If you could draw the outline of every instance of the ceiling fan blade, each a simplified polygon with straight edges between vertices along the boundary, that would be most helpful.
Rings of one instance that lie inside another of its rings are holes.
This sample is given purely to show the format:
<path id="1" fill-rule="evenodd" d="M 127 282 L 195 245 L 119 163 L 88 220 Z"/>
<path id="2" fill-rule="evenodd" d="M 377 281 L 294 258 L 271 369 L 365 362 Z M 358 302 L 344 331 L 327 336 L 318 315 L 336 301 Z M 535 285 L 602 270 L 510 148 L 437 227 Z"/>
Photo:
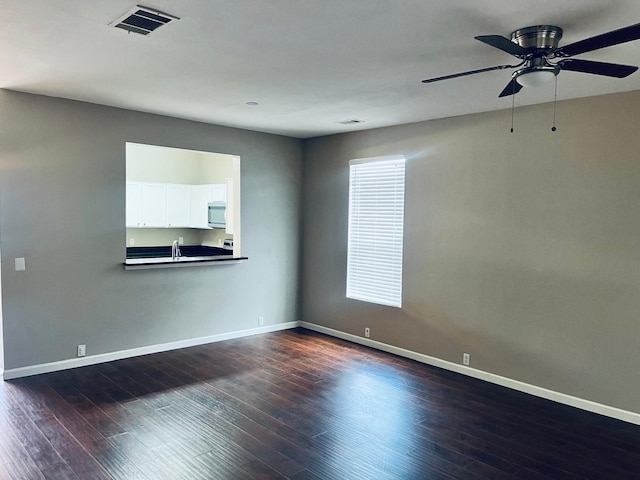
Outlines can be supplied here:
<path id="1" fill-rule="evenodd" d="M 508 68 L 515 68 L 519 65 L 514 66 L 510 65 L 501 65 L 497 66 L 480 69 L 463 72 L 449 75 L 443 76 L 422 80 L 422 83 L 429 83 L 456 78 L 490 71 L 507 69 Z"/>
<path id="2" fill-rule="evenodd" d="M 514 79 L 512 79 L 499 95 L 499 97 L 502 97 L 514 95 L 518 93 L 523 87 Z"/>
<path id="3" fill-rule="evenodd" d="M 528 50 L 513 42 L 505 37 L 497 35 L 484 35 L 473 37 L 477 40 L 506 52 L 512 55 L 517 56 L 527 56 Z"/>
<path id="4" fill-rule="evenodd" d="M 638 70 L 638 66 L 633 66 L 609 63 L 575 59 L 568 59 L 558 62 L 558 66 L 563 70 L 573 71 L 619 78 L 623 78 L 628 76 Z"/>
<path id="5" fill-rule="evenodd" d="M 572 56 L 623 43 L 640 39 L 640 24 L 636 24 L 630 26 L 585 39 L 559 48 L 555 52 L 557 56 Z"/>

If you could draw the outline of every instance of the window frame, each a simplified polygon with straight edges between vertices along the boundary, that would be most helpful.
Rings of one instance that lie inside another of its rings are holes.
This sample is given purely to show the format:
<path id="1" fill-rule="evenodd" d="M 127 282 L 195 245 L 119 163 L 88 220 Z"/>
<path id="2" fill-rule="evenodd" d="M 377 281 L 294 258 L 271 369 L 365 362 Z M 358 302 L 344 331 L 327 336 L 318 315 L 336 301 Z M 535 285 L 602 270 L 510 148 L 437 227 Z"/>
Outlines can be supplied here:
<path id="1" fill-rule="evenodd" d="M 347 298 L 398 308 L 402 308 L 402 274 L 404 231 L 404 215 L 406 172 L 406 159 L 404 155 L 389 156 L 355 159 L 349 161 L 349 196 L 348 219 L 346 292 Z"/>

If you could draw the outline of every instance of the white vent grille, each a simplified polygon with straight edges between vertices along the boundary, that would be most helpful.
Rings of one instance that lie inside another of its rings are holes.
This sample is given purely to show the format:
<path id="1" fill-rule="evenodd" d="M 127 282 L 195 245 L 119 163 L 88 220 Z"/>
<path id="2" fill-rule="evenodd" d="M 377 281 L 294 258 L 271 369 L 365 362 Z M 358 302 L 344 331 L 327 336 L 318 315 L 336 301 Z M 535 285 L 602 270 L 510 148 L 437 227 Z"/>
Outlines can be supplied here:
<path id="1" fill-rule="evenodd" d="M 109 24 L 111 26 L 135 33 L 146 35 L 154 31 L 158 28 L 174 20 L 180 20 L 177 17 L 138 5 L 133 9 Z"/>

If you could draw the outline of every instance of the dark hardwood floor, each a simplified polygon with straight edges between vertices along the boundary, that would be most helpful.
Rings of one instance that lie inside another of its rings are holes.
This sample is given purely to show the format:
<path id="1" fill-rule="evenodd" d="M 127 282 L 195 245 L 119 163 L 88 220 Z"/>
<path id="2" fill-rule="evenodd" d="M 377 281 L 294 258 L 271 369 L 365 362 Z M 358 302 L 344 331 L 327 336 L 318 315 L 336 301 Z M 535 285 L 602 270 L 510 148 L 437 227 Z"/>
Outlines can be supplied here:
<path id="1" fill-rule="evenodd" d="M 301 329 L 245 338 L 0 383 L 0 479 L 266 479 L 289 478 L 293 480 L 344 479 L 640 479 L 640 427 L 577 410 L 309 331 Z"/>

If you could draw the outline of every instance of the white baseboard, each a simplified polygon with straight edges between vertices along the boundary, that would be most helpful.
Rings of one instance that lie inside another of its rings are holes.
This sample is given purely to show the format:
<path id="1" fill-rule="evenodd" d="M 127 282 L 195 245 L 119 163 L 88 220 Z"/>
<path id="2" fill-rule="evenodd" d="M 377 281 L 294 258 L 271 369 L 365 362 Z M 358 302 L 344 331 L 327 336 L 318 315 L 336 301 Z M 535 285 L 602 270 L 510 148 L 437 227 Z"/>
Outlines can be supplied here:
<path id="1" fill-rule="evenodd" d="M 86 366 L 143 355 L 168 351 L 227 340 L 300 327 L 397 355 L 403 357 L 465 375 L 546 399 L 634 424 L 640 425 L 640 414 L 605 405 L 483 371 L 398 347 L 315 324 L 302 321 L 294 321 L 285 323 L 226 333 L 148 346 L 113 352 L 12 369 L 5 369 L 1 378 L 6 380 Z"/>
<path id="2" fill-rule="evenodd" d="M 576 397 L 487 372 L 415 352 L 366 338 L 310 323 L 302 321 L 299 326 L 321 333 L 346 340 L 403 357 L 465 375 L 546 399 L 634 424 L 640 425 L 640 413 L 628 411 Z"/>
<path id="3" fill-rule="evenodd" d="M 7 380 L 80 367 L 113 361 L 138 356 L 157 353 L 238 338 L 294 328 L 299 326 L 299 321 L 285 323 L 266 326 L 245 330 L 190 339 L 130 349 L 78 358 L 74 358 L 60 361 L 4 370 L 3 375 L 4 380 Z"/>

